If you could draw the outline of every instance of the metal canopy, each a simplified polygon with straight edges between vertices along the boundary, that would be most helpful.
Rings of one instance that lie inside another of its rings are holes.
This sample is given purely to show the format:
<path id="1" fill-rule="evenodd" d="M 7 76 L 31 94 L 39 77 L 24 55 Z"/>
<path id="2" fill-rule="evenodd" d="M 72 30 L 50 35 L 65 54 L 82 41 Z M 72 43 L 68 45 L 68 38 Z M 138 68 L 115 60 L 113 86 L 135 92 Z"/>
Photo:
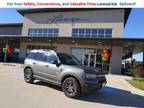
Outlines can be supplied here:
<path id="1" fill-rule="evenodd" d="M 8 42 L 9 44 L 10 42 L 13 47 L 15 47 L 19 48 L 17 47 L 19 46 L 21 42 L 36 43 L 48 43 L 52 45 L 55 43 L 60 44 L 69 44 L 84 45 L 88 45 L 105 46 L 119 46 L 123 47 L 125 55 L 123 55 L 123 59 L 128 57 L 131 56 L 131 52 L 132 50 L 128 53 L 127 54 L 127 49 L 132 49 L 137 48 L 135 47 L 142 48 L 143 50 L 143 64 L 144 62 L 144 38 L 84 38 L 68 37 L 36 37 L 20 36 L 0 36 L 0 46 L 4 45 Z"/>
<path id="2" fill-rule="evenodd" d="M 72 44 L 77 43 L 79 45 L 95 45 L 110 46 L 114 46 L 131 47 L 144 47 L 144 38 L 84 38 L 68 37 L 36 37 L 20 36 L 0 36 L 0 43 L 2 42 L 6 42 L 3 40 L 9 40 L 15 42 L 23 42 L 40 43 L 50 43 L 54 44 L 52 43 L 63 44 Z"/>

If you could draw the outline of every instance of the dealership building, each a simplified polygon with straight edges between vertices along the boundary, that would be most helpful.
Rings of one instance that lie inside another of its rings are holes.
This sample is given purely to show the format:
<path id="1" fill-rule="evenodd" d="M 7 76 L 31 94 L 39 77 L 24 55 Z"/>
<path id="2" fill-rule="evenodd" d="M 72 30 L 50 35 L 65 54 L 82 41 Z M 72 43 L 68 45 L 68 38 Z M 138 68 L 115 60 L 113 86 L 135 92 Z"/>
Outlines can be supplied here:
<path id="1" fill-rule="evenodd" d="M 123 31 L 130 13 L 131 9 L 107 9 L 87 8 L 83 9 L 77 8 L 52 8 L 48 9 L 26 9 L 18 10 L 18 13 L 22 15 L 24 19 L 23 23 L 9 24 L 0 24 L 0 38 L 1 48 L 7 42 L 10 46 L 14 47 L 13 51 L 19 51 L 19 58 L 25 58 L 31 49 L 53 49 L 59 52 L 64 52 L 72 54 L 76 56 L 84 65 L 101 68 L 110 73 L 120 74 L 122 66 L 122 60 L 131 56 L 136 53 L 143 52 L 144 39 L 138 39 L 124 38 Z M 107 50 L 109 54 L 109 59 L 106 63 L 102 61 L 102 56 L 103 50 Z"/>

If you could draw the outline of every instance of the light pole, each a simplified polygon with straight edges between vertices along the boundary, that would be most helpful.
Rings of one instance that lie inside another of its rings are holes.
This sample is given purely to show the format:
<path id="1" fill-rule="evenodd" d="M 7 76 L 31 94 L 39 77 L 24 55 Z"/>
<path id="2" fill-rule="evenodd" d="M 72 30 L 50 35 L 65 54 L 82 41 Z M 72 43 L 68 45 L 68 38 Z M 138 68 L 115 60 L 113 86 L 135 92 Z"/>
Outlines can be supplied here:
<path id="1" fill-rule="evenodd" d="M 8 43 L 8 39 L 6 39 L 5 51 L 4 58 L 4 62 L 6 62 L 7 56 L 7 51 L 6 51 Z"/>

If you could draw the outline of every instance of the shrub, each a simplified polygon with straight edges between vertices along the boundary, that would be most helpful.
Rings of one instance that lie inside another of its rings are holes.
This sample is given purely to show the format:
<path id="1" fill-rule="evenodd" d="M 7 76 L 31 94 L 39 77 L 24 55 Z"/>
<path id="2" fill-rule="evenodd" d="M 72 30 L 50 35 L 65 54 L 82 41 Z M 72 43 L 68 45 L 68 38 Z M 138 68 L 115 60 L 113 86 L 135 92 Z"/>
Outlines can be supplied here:
<path id="1" fill-rule="evenodd" d="M 133 77 L 133 80 L 137 81 L 144 82 L 144 78 Z"/>
<path id="2" fill-rule="evenodd" d="M 136 66 L 133 68 L 133 75 L 136 77 L 144 77 L 144 69 L 143 64 L 140 64 Z"/>

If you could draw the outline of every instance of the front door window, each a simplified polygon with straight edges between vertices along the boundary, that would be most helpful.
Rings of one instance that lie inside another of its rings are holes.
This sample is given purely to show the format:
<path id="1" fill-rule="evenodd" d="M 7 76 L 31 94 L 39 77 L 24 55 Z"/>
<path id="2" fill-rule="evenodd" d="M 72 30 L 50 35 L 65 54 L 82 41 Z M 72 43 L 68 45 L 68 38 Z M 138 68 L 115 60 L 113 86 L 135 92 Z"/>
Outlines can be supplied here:
<path id="1" fill-rule="evenodd" d="M 90 67 L 100 68 L 104 70 L 109 72 L 110 70 L 110 60 L 111 54 L 110 50 L 108 50 L 109 52 L 109 56 L 110 54 L 109 60 L 107 62 L 103 62 L 102 59 L 102 55 L 103 49 L 100 49 L 100 48 L 93 50 L 95 49 L 91 49 L 77 48 L 72 48 L 72 54 L 74 55 L 81 60 L 82 60 L 82 64 L 86 66 L 92 66 Z"/>
<path id="2" fill-rule="evenodd" d="M 88 54 L 84 54 L 84 59 L 83 64 L 87 66 L 91 66 L 94 67 L 95 66 L 95 62 L 96 54 L 94 53 L 86 53 Z"/>
<path id="3" fill-rule="evenodd" d="M 85 53 L 84 57 L 83 61 L 84 60 L 83 64 L 88 66 L 89 62 L 89 56 L 90 55 L 86 54 Z"/>
<path id="4" fill-rule="evenodd" d="M 95 66 L 95 61 L 96 55 L 94 54 L 90 54 L 90 60 L 89 65 L 93 67 Z"/>

